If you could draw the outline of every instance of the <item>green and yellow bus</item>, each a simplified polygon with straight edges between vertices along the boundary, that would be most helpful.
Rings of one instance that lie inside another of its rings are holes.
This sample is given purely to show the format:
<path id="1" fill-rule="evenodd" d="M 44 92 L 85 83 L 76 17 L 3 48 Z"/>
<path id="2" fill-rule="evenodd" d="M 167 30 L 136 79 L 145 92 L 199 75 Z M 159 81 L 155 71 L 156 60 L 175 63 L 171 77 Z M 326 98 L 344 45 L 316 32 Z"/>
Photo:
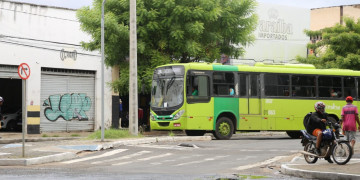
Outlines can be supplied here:
<path id="1" fill-rule="evenodd" d="M 333 69 L 315 69 L 313 65 L 297 64 L 271 64 L 257 63 L 253 65 L 227 65 L 203 63 L 189 63 L 185 64 L 173 64 L 161 66 L 154 71 L 152 84 L 150 124 L 152 130 L 184 130 L 188 136 L 200 136 L 211 131 L 217 139 L 228 139 L 237 131 L 286 131 L 290 137 L 297 139 L 300 135 L 299 130 L 304 129 L 303 118 L 309 112 L 314 111 L 314 104 L 318 101 L 325 102 L 330 121 L 339 121 L 342 106 L 346 104 L 345 97 L 350 96 L 354 97 L 354 104 L 357 105 L 360 92 L 360 71 Z"/>

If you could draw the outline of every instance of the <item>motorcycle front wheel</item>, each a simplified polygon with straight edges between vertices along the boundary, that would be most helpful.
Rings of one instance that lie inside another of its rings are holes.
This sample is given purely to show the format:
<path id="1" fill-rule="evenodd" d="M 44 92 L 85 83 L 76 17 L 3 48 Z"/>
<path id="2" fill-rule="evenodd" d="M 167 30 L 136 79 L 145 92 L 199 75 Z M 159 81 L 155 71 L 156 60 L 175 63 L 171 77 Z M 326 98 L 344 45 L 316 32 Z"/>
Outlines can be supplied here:
<path id="1" fill-rule="evenodd" d="M 308 155 L 304 154 L 305 161 L 310 164 L 316 163 L 318 159 L 318 157 Z M 304 148 L 304 151 L 314 154 L 315 154 L 315 145 L 314 145 L 311 143 L 307 143 Z"/>
<path id="2" fill-rule="evenodd" d="M 334 145 L 332 151 L 332 155 L 333 159 L 337 164 L 342 165 L 346 164 L 351 158 L 353 154 L 352 153 L 352 149 L 349 143 L 350 142 L 341 142 L 339 143 Z"/>

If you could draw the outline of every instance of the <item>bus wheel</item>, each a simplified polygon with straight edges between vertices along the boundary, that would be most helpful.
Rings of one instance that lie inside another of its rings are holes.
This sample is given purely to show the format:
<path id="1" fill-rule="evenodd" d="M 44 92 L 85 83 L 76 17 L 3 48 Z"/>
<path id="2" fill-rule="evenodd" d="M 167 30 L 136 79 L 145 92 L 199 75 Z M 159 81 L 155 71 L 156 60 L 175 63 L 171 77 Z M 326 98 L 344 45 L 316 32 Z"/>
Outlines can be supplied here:
<path id="1" fill-rule="evenodd" d="M 333 117 L 329 116 L 327 117 L 328 121 L 329 121 L 333 124 L 334 124 L 338 123 L 336 119 Z"/>
<path id="2" fill-rule="evenodd" d="M 225 140 L 230 139 L 234 131 L 234 127 L 232 122 L 229 118 L 225 117 L 221 117 L 217 122 L 216 124 L 216 128 L 213 134 L 214 134 L 215 138 L 219 140 Z"/>
<path id="3" fill-rule="evenodd" d="M 203 136 L 206 132 L 207 131 L 201 130 L 185 130 L 186 135 L 189 136 Z"/>
<path id="4" fill-rule="evenodd" d="M 300 131 L 286 131 L 287 135 L 293 139 L 299 139 L 302 134 Z"/>

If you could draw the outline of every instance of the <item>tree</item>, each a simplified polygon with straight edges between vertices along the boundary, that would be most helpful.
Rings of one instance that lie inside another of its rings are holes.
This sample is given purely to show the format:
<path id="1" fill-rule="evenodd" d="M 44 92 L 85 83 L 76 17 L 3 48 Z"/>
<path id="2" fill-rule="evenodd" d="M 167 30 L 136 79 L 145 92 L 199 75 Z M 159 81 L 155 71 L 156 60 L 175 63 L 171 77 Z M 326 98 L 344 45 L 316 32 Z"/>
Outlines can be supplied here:
<path id="1" fill-rule="evenodd" d="M 314 43 L 309 43 L 307 46 L 308 48 L 313 50 L 314 54 L 310 55 L 306 58 L 302 57 L 297 57 L 297 60 L 302 63 L 314 64 L 318 68 L 334 68 L 347 69 L 360 70 L 360 18 L 356 21 L 350 18 L 344 18 L 345 25 L 336 24 L 335 26 L 322 29 L 323 30 L 315 31 L 305 30 L 306 34 L 313 39 L 320 39 L 321 36 L 322 39 Z"/>
<path id="2" fill-rule="evenodd" d="M 150 89 L 152 74 L 156 66 L 168 63 L 182 63 L 202 61 L 211 62 L 219 58 L 221 54 L 226 54 L 230 56 L 237 57 L 243 54 L 244 50 L 240 45 L 246 45 L 254 41 L 254 37 L 252 33 L 256 26 L 257 17 L 254 13 L 256 4 L 255 0 L 137 0 L 137 28 L 138 50 L 138 82 L 140 91 L 143 87 L 147 93 Z M 123 94 L 128 93 L 128 81 L 129 71 L 127 58 L 129 53 L 129 0 L 107 0 L 105 7 L 105 44 L 106 64 L 110 66 L 120 65 L 120 76 L 119 80 L 112 83 L 113 88 Z M 101 33 L 100 29 L 102 0 L 94 0 L 92 8 L 85 7 L 77 11 L 77 16 L 81 24 L 82 30 L 90 34 L 93 39 L 89 42 L 82 42 L 82 46 L 88 50 L 95 50 L 100 49 L 100 43 Z"/>

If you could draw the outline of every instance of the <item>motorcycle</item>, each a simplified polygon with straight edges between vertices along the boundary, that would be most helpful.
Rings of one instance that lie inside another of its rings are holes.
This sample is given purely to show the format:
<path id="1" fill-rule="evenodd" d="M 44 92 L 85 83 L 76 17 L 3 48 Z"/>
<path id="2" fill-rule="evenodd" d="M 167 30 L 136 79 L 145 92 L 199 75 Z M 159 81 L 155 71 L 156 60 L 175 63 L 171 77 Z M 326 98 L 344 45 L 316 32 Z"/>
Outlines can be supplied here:
<path id="1" fill-rule="evenodd" d="M 304 156 L 306 162 L 310 164 L 316 163 L 319 158 L 328 158 L 332 157 L 335 162 L 340 165 L 343 165 L 349 162 L 353 154 L 352 148 L 347 140 L 340 139 L 340 135 L 339 131 L 340 127 L 337 123 L 333 124 L 330 122 L 328 122 L 329 129 L 327 129 L 323 132 L 323 136 L 320 147 L 320 155 L 316 155 L 315 151 L 316 145 L 316 141 L 317 137 L 310 134 L 305 130 L 300 130 L 303 135 L 301 142 L 304 147 L 304 151 L 300 152 L 305 155 Z M 327 138 L 323 137 L 326 132 Z"/>

